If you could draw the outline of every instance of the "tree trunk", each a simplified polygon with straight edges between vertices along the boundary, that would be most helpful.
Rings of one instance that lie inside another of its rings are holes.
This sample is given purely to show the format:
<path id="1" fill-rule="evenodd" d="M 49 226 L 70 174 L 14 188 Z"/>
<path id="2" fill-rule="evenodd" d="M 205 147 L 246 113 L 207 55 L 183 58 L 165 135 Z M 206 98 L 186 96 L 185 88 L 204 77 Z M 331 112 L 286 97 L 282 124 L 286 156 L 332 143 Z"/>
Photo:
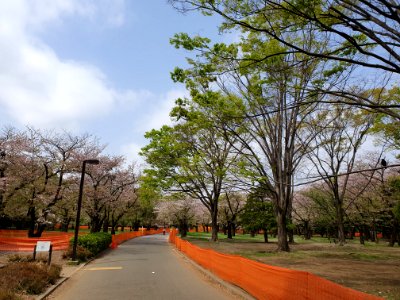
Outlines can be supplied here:
<path id="1" fill-rule="evenodd" d="M 107 217 L 104 221 L 103 226 L 103 232 L 108 232 L 109 226 L 109 221 Z"/>
<path id="2" fill-rule="evenodd" d="M 359 229 L 359 236 L 360 244 L 364 245 L 365 243 L 364 231 L 364 227 L 362 224 Z"/>
<path id="3" fill-rule="evenodd" d="M 34 206 L 30 206 L 28 212 L 29 220 L 29 224 L 28 237 L 30 238 L 34 238 L 41 237 L 42 234 L 46 226 L 47 225 L 41 224 L 39 225 L 36 232 L 35 233 L 36 217 L 36 209 Z"/>
<path id="4" fill-rule="evenodd" d="M 217 225 L 218 219 L 218 206 L 216 205 L 215 204 L 212 208 L 211 214 L 212 220 L 212 235 L 211 240 L 214 242 L 218 241 L 218 223 Z"/>
<path id="5" fill-rule="evenodd" d="M 264 238 L 264 242 L 266 243 L 270 242 L 268 240 L 268 233 L 267 229 L 264 229 L 263 232 Z"/>
<path id="6" fill-rule="evenodd" d="M 36 218 L 36 210 L 34 206 L 31 206 L 28 211 L 29 220 L 29 224 L 28 237 L 31 238 L 36 238 L 41 237 L 42 234 L 47 225 L 43 224 L 39 224 L 37 229 L 35 232 Z"/>
<path id="7" fill-rule="evenodd" d="M 111 226 L 111 234 L 114 235 L 116 234 L 115 226 Z"/>
<path id="8" fill-rule="evenodd" d="M 227 229 L 228 236 L 227 237 L 228 239 L 232 239 L 233 238 L 232 233 L 232 223 L 230 222 L 228 222 Z"/>
<path id="9" fill-rule="evenodd" d="M 224 225 L 222 226 L 223 228 L 223 234 L 226 235 L 227 235 L 227 229 L 228 231 L 227 226 L 228 225 Z"/>
<path id="10" fill-rule="evenodd" d="M 393 224 L 391 229 L 391 233 L 390 237 L 389 246 L 392 247 L 394 246 L 396 242 L 400 245 L 399 236 L 399 222 L 395 219 L 394 219 L 392 224 Z"/>
<path id="11" fill-rule="evenodd" d="M 140 226 L 140 222 L 139 221 L 136 221 L 132 222 L 132 225 L 133 231 L 138 231 Z"/>
<path id="12" fill-rule="evenodd" d="M 349 237 L 352 241 L 354 238 L 354 237 L 356 230 L 356 226 L 353 226 L 350 232 L 350 237 Z"/>
<path id="13" fill-rule="evenodd" d="M 284 251 L 289 252 L 290 250 L 287 238 L 286 219 L 286 214 L 278 211 L 277 216 L 278 237 L 278 251 Z"/>
<path id="14" fill-rule="evenodd" d="M 179 222 L 179 228 L 178 228 L 180 236 L 182 237 L 186 237 L 187 236 L 188 226 L 187 222 L 186 220 L 182 220 L 180 221 Z"/>
<path id="15" fill-rule="evenodd" d="M 289 229 L 288 232 L 288 242 L 290 243 L 294 243 L 294 233 L 293 229 Z"/>
<path id="16" fill-rule="evenodd" d="M 95 217 L 94 216 L 91 220 L 90 232 L 93 233 L 100 232 L 102 228 L 102 223 L 100 219 L 101 218 Z"/>
<path id="17" fill-rule="evenodd" d="M 68 232 L 69 223 L 70 223 L 72 218 L 64 218 L 61 224 L 61 231 L 64 232 Z"/>
<path id="18" fill-rule="evenodd" d="M 337 218 L 337 224 L 339 245 L 344 247 L 345 242 L 345 238 L 344 219 L 344 212 L 342 207 L 342 203 L 338 200 L 336 208 Z"/>

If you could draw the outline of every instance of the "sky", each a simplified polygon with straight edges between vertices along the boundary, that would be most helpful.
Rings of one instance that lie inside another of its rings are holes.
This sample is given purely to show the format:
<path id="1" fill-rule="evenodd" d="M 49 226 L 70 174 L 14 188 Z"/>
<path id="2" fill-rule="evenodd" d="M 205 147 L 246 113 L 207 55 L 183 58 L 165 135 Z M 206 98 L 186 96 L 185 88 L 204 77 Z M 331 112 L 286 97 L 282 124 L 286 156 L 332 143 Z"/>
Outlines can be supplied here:
<path id="1" fill-rule="evenodd" d="M 137 154 L 145 144 L 144 132 L 170 123 L 169 112 L 176 99 L 187 94 L 183 85 L 175 84 L 170 78 L 170 73 L 177 66 L 184 67 L 189 54 L 170 45 L 168 40 L 176 33 L 182 32 L 203 35 L 218 41 L 218 19 L 207 17 L 194 13 L 184 15 L 178 12 L 164 0 L 0 0 L 0 127 L 11 126 L 23 129 L 26 125 L 42 129 L 67 130 L 76 134 L 90 133 L 99 138 L 101 143 L 108 145 L 105 152 L 112 155 L 125 155 L 129 161 L 141 161 Z"/>

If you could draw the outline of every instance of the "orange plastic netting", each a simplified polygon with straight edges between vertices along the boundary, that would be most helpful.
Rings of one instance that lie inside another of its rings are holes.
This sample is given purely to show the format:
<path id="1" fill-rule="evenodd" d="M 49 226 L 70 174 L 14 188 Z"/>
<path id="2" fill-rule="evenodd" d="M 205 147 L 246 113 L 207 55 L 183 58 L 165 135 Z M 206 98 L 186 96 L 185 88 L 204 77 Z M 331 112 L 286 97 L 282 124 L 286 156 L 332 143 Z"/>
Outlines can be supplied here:
<path id="1" fill-rule="evenodd" d="M 131 232 L 122 233 L 115 235 L 112 236 L 112 243 L 110 247 L 114 249 L 115 248 L 120 244 L 127 240 L 137 237 L 146 235 L 159 234 L 163 232 L 165 230 L 163 229 L 158 229 L 156 230 L 153 229 L 149 230 L 142 230 Z M 169 231 L 168 229 L 165 231 Z"/>
<path id="2" fill-rule="evenodd" d="M 287 269 L 279 267 L 271 266 L 244 258 L 240 256 L 223 254 L 209 249 L 204 249 L 183 240 L 176 236 L 176 230 L 172 230 L 169 237 L 169 241 L 175 244 L 177 248 L 199 264 L 212 272 L 221 278 L 242 288 L 258 299 L 321 299 L 328 300 L 333 299 L 364 300 L 381 299 L 381 298 L 354 290 L 340 285 L 307 272 Z"/>
<path id="3" fill-rule="evenodd" d="M 73 232 L 68 233 L 53 231 L 55 232 L 43 232 L 42 237 L 38 238 L 27 238 L 27 230 L 0 230 L 0 251 L 15 252 L 33 252 L 34 248 L 38 241 L 51 241 L 53 251 L 60 250 L 64 250 L 68 249 L 70 240 L 74 234 Z M 116 248 L 118 244 L 120 244 L 125 241 L 136 237 L 145 235 L 158 234 L 163 232 L 162 228 L 157 230 L 142 230 L 135 232 L 126 232 L 115 235 L 112 235 L 112 242 L 110 246 L 112 248 Z M 87 233 L 79 233 L 83 235 Z"/>
<path id="4" fill-rule="evenodd" d="M 33 251 L 35 246 L 38 241 L 50 241 L 52 245 L 53 250 L 64 250 L 68 248 L 70 240 L 74 233 L 52 232 L 43 232 L 42 237 L 38 238 L 27 238 L 27 230 L 0 230 L 0 251 Z"/>

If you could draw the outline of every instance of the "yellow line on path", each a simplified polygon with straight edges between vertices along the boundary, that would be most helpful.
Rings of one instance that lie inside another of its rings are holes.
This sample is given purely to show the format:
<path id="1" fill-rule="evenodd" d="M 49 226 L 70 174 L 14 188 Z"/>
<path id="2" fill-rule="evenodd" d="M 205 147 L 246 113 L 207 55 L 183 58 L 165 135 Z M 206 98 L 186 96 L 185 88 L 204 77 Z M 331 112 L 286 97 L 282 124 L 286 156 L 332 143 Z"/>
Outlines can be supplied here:
<path id="1" fill-rule="evenodd" d="M 99 267 L 95 268 L 89 268 L 85 270 L 92 271 L 107 270 L 119 270 L 123 268 L 121 267 Z"/>

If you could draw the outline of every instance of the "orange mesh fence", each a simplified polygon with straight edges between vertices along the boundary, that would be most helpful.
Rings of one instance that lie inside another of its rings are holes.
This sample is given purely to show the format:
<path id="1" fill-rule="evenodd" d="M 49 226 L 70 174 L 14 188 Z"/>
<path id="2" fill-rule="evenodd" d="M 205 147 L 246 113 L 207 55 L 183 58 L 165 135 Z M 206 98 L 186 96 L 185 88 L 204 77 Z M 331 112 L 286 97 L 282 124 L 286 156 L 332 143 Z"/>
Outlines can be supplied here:
<path id="1" fill-rule="evenodd" d="M 169 241 L 175 244 L 177 248 L 199 264 L 212 272 L 221 278 L 242 288 L 258 299 L 306 299 L 315 300 L 319 299 L 330 300 L 338 299 L 359 300 L 364 300 L 381 299 L 381 298 L 354 290 L 340 285 L 307 272 L 287 269 L 279 267 L 271 266 L 244 258 L 240 256 L 223 254 L 209 249 L 204 249 L 191 244 L 187 241 L 182 240 L 176 236 L 176 231 L 172 230 L 169 237 Z"/>
<path id="2" fill-rule="evenodd" d="M 211 232 L 212 230 L 213 229 L 209 226 L 206 227 L 206 228 L 202 226 L 198 226 L 196 231 L 196 228 L 192 228 L 188 231 L 191 232 Z"/>
<path id="3" fill-rule="evenodd" d="M 54 250 L 63 250 L 67 249 L 69 245 L 69 241 L 73 235 L 73 233 L 53 232 L 43 232 L 42 237 L 38 238 L 27 238 L 27 230 L 0 230 L 0 251 L 8 251 L 12 252 L 17 251 L 33 251 L 35 246 L 38 241 L 50 241 Z"/>
<path id="4" fill-rule="evenodd" d="M 376 236 L 376 238 L 381 239 L 383 238 L 383 234 L 381 233 L 377 233 Z M 355 232 L 354 235 L 354 237 L 360 237 L 360 232 Z"/>
<path id="5" fill-rule="evenodd" d="M 151 229 L 152 230 L 142 230 L 131 232 L 126 232 L 115 235 L 112 235 L 112 242 L 110 246 L 113 249 L 117 247 L 117 245 L 118 245 L 126 241 L 127 240 L 137 237 L 147 235 L 158 234 L 163 232 L 163 229 L 159 229 L 155 230 Z"/>
<path id="6" fill-rule="evenodd" d="M 53 251 L 60 250 L 64 250 L 68 249 L 70 240 L 73 237 L 74 233 L 54 232 L 43 232 L 40 238 L 27 238 L 28 232 L 25 230 L 0 230 L 0 251 L 15 252 L 30 252 L 34 250 L 34 248 L 38 241 L 51 241 Z M 157 230 L 146 230 L 135 232 L 127 232 L 112 236 L 112 242 L 111 247 L 116 248 L 118 244 L 120 244 L 125 241 L 132 238 L 145 235 L 158 234 L 163 232 L 162 228 Z M 79 233 L 83 235 L 87 233 Z"/>

